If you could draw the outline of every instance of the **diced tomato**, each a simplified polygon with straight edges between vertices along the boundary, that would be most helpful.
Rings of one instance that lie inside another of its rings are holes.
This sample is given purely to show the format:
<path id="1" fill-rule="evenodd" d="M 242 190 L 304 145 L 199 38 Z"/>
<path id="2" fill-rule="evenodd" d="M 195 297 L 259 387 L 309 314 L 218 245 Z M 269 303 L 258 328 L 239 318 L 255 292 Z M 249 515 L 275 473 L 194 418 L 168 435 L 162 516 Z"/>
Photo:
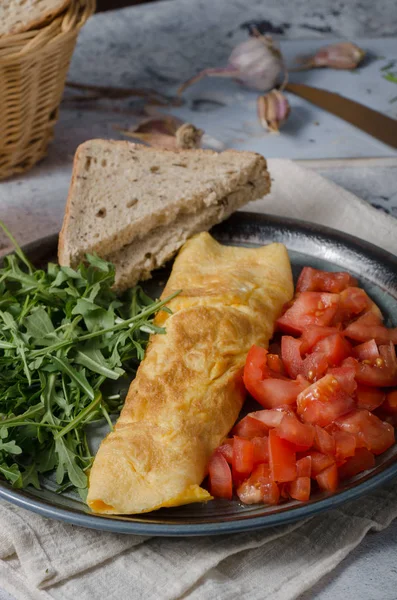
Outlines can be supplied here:
<path id="1" fill-rule="evenodd" d="M 324 454 L 331 454 L 331 455 L 335 454 L 335 441 L 333 437 L 324 429 L 316 425 L 315 429 L 314 448 L 320 452 Z"/>
<path id="2" fill-rule="evenodd" d="M 379 346 L 380 357 L 376 360 L 374 365 L 370 365 L 362 362 L 359 363 L 357 368 L 356 377 L 357 382 L 370 386 L 383 387 L 392 387 L 397 385 L 397 360 L 394 346 L 390 341 L 390 345 L 383 345 Z"/>
<path id="3" fill-rule="evenodd" d="M 288 374 L 292 379 L 296 379 L 298 374 L 302 373 L 303 361 L 300 350 L 301 342 L 300 340 L 290 336 L 283 336 L 281 340 L 281 356 L 286 370 Z"/>
<path id="4" fill-rule="evenodd" d="M 229 464 L 232 464 L 233 460 L 233 439 L 228 438 L 224 440 L 223 444 L 218 447 L 217 451 L 221 453 Z"/>
<path id="5" fill-rule="evenodd" d="M 372 340 L 377 344 L 387 344 L 390 342 L 397 345 L 397 328 L 387 328 L 383 325 L 378 323 L 370 324 L 367 315 L 363 315 L 360 319 L 349 324 L 345 331 L 346 336 L 355 341 L 364 342 Z M 368 313 L 366 314 L 370 315 L 373 313 Z"/>
<path id="6" fill-rule="evenodd" d="M 296 463 L 297 471 L 297 477 L 310 477 L 311 475 L 312 463 L 312 459 L 310 455 L 307 455 L 302 458 L 298 459 Z"/>
<path id="7" fill-rule="evenodd" d="M 300 348 L 302 355 L 304 355 L 309 352 L 320 340 L 328 336 L 339 332 L 339 329 L 336 327 L 324 327 L 316 325 L 308 325 L 304 330 L 300 339 L 301 343 L 301 348 Z"/>
<path id="8" fill-rule="evenodd" d="M 233 434 L 242 438 L 250 439 L 264 435 L 267 433 L 268 429 L 265 424 L 257 419 L 252 418 L 249 414 L 240 421 L 235 425 L 232 432 Z"/>
<path id="9" fill-rule="evenodd" d="M 335 367 L 328 370 L 328 374 L 332 375 L 336 379 L 343 389 L 349 396 L 353 396 L 357 387 L 357 384 L 355 380 L 357 365 L 357 361 L 350 357 L 344 361 L 340 367 Z"/>
<path id="10" fill-rule="evenodd" d="M 365 311 L 368 311 L 382 320 L 381 312 L 375 304 L 369 297 L 363 289 L 355 287 L 350 287 L 341 292 L 340 297 L 340 306 L 337 314 L 334 323 L 338 323 L 342 322 L 345 323 L 356 317 Z"/>
<path id="11" fill-rule="evenodd" d="M 356 439 L 362 442 L 365 447 L 371 452 L 377 455 L 382 453 L 392 446 L 395 440 L 394 435 L 394 428 L 388 423 L 382 421 L 372 413 L 364 409 L 357 409 L 337 419 L 336 424 L 343 430 L 355 435 Z"/>
<path id="12" fill-rule="evenodd" d="M 326 293 L 314 292 L 302 292 L 295 300 L 290 308 L 277 321 L 277 325 L 280 330 L 286 333 L 295 335 L 300 334 L 304 331 L 307 326 L 314 325 L 326 326 L 330 324 L 338 309 L 339 303 L 339 295 Z"/>
<path id="13" fill-rule="evenodd" d="M 310 456 L 311 460 L 311 477 L 314 478 L 322 471 L 335 463 L 335 459 L 330 455 L 326 455 L 316 451 L 312 450 L 306 453 L 306 456 Z"/>
<path id="14" fill-rule="evenodd" d="M 303 361 L 302 370 L 302 375 L 311 383 L 320 379 L 326 372 L 328 368 L 328 359 L 326 354 L 321 352 L 314 352 L 308 355 Z"/>
<path id="15" fill-rule="evenodd" d="M 275 429 L 279 437 L 292 443 L 297 447 L 299 451 L 306 450 L 312 446 L 314 438 L 314 428 L 310 425 L 304 424 L 293 414 L 285 414 L 282 419 L 280 425 Z"/>
<path id="16" fill-rule="evenodd" d="M 352 434 L 345 431 L 336 431 L 333 435 L 335 442 L 335 452 L 337 463 L 342 463 L 348 458 L 354 455 L 356 448 L 356 437 Z"/>
<path id="17" fill-rule="evenodd" d="M 340 333 L 336 333 L 322 339 L 314 346 L 313 351 L 322 353 L 326 355 L 329 366 L 337 366 L 346 358 L 351 355 L 352 349 L 351 345 Z"/>
<path id="18" fill-rule="evenodd" d="M 316 480 L 320 488 L 325 491 L 334 492 L 338 489 L 338 469 L 335 463 L 324 470 L 316 476 Z"/>
<path id="19" fill-rule="evenodd" d="M 299 501 L 306 502 L 310 499 L 311 481 L 310 477 L 304 476 L 300 476 L 294 481 L 289 484 L 289 493 L 290 497 Z"/>
<path id="20" fill-rule="evenodd" d="M 282 360 L 279 355 L 275 354 L 268 353 L 267 356 L 267 364 L 271 371 L 272 371 L 281 375 L 285 376 L 286 374 L 285 368 Z"/>
<path id="21" fill-rule="evenodd" d="M 286 404 L 291 404 L 295 403 L 296 397 L 308 384 L 303 378 L 295 381 L 284 379 L 273 379 L 270 370 L 267 365 L 267 350 L 254 345 L 249 351 L 244 369 L 244 373 L 243 377 L 245 386 L 249 393 L 261 404 L 266 408 L 274 408 Z"/>
<path id="22" fill-rule="evenodd" d="M 209 474 L 209 486 L 211 495 L 215 497 L 220 497 L 230 499 L 232 498 L 232 474 L 229 465 L 223 455 L 216 450 L 210 459 L 208 468 Z"/>
<path id="23" fill-rule="evenodd" d="M 248 414 L 249 416 L 255 419 L 259 420 L 266 425 L 268 429 L 277 427 L 280 423 L 285 413 L 291 412 L 288 406 L 273 409 L 256 411 Z"/>
<path id="24" fill-rule="evenodd" d="M 357 358 L 358 360 L 363 361 L 368 361 L 371 363 L 375 361 L 379 356 L 379 352 L 378 347 L 374 339 L 369 340 L 360 344 L 353 348 L 353 356 Z"/>
<path id="25" fill-rule="evenodd" d="M 254 460 L 254 450 L 252 442 L 249 440 L 244 439 L 234 435 L 233 452 L 233 461 L 232 465 L 233 469 L 233 475 L 235 472 L 238 476 L 241 475 L 248 475 L 252 472 Z"/>
<path id="26" fill-rule="evenodd" d="M 296 455 L 295 446 L 286 440 L 279 437 L 276 431 L 273 428 L 269 433 L 269 460 L 272 478 L 275 482 L 282 482 L 291 481 L 296 478 Z"/>
<path id="27" fill-rule="evenodd" d="M 299 277 L 296 287 L 296 292 L 314 291 L 338 293 L 350 286 L 356 286 L 358 281 L 346 272 L 327 272 L 308 267 L 304 267 Z"/>
<path id="28" fill-rule="evenodd" d="M 346 462 L 339 468 L 339 475 L 341 479 L 344 479 L 352 477 L 361 472 L 374 467 L 375 465 L 375 457 L 368 449 L 364 448 L 357 448 L 353 457 L 348 458 Z"/>
<path id="29" fill-rule="evenodd" d="M 326 426 L 340 416 L 350 411 L 354 406 L 354 401 L 344 390 L 336 378 L 332 375 L 327 375 L 318 381 L 299 394 L 297 401 L 297 411 L 304 422 L 318 425 L 322 427 Z"/>
<path id="30" fill-rule="evenodd" d="M 356 402 L 357 407 L 373 411 L 383 403 L 386 397 L 385 391 L 381 389 L 369 386 L 362 384 L 358 384 L 355 394 Z"/>
<path id="31" fill-rule="evenodd" d="M 268 437 L 266 436 L 264 437 L 254 437 L 251 441 L 253 445 L 253 458 L 254 466 L 263 463 L 268 464 L 269 460 Z"/>
<path id="32" fill-rule="evenodd" d="M 241 501 L 247 504 L 252 504 L 262 502 L 272 505 L 278 504 L 280 496 L 280 492 L 278 487 L 271 477 L 271 472 L 269 468 L 262 464 L 261 463 L 253 472 L 250 477 L 237 488 L 237 495 Z"/>
<path id="33" fill-rule="evenodd" d="M 386 413 L 393 415 L 397 414 L 397 390 L 393 390 L 389 392 L 388 392 L 386 396 L 386 398 L 382 406 L 382 410 L 383 408 Z"/>

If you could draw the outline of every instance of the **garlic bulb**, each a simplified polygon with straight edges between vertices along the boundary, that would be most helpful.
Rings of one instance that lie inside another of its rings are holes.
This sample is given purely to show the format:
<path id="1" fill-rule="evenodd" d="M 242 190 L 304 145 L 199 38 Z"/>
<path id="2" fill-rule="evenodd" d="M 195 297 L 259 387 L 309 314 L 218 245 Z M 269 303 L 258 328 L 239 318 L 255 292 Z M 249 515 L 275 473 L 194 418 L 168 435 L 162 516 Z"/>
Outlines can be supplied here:
<path id="1" fill-rule="evenodd" d="M 202 71 L 181 85 L 178 90 L 178 94 L 182 94 L 186 88 L 200 80 L 206 76 L 215 77 L 224 77 L 233 78 L 249 88 L 265 91 L 274 87 L 278 78 L 281 73 L 285 72 L 284 62 L 280 51 L 273 39 L 269 36 L 263 36 L 257 33 L 256 36 L 251 38 L 235 47 L 230 56 L 227 67 L 208 68 Z"/>
<path id="2" fill-rule="evenodd" d="M 342 42 L 337 44 L 327 46 L 319 49 L 314 56 L 303 59 L 303 63 L 301 69 L 321 67 L 327 67 L 339 69 L 355 69 L 365 56 L 365 52 L 360 48 L 354 44 L 349 42 Z"/>
<path id="3" fill-rule="evenodd" d="M 281 125 L 285 123 L 290 113 L 290 108 L 289 103 L 285 95 L 279 90 L 274 89 L 267 94 L 259 96 L 257 100 L 257 109 L 259 121 L 264 128 L 274 133 L 278 132 Z"/>

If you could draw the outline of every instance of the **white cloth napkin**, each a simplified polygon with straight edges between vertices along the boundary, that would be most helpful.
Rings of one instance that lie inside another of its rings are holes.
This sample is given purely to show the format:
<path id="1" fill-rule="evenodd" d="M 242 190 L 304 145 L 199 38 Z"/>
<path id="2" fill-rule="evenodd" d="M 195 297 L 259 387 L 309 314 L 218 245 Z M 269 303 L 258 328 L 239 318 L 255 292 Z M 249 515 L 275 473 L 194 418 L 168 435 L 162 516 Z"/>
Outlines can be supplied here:
<path id="1" fill-rule="evenodd" d="M 253 533 L 225 536 L 178 539 L 115 535 L 80 528 L 44 518 L 4 502 L 0 502 L 0 584 L 18 600 L 90 600 L 98 598 L 127 598 L 151 600 L 173 600 L 182 598 L 190 600 L 238 600 L 242 597 L 257 600 L 267 597 L 273 600 L 288 600 L 296 598 L 337 565 L 361 540 L 370 529 L 379 530 L 387 526 L 397 515 L 397 484 L 391 484 L 359 500 L 306 521 Z M 397 221 L 320 176 L 289 161 L 273 159 L 268 162 L 273 181 L 272 195 L 248 206 L 249 210 L 299 218 L 326 225 L 352 233 L 397 254 Z"/>

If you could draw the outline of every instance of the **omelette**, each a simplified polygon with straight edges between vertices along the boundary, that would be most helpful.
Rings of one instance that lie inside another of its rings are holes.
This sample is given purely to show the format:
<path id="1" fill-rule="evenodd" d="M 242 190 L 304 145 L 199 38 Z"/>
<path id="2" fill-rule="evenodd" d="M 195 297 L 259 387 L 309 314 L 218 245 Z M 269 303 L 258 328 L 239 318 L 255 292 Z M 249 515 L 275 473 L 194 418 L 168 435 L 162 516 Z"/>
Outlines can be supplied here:
<path id="1" fill-rule="evenodd" d="M 95 458 L 89 478 L 88 505 L 97 514 L 135 514 L 212 499 L 208 491 L 201 487 L 211 455 L 231 429 L 239 414 L 245 398 L 242 373 L 248 351 L 253 344 L 267 347 L 283 305 L 293 297 L 293 283 L 290 263 L 285 245 L 277 243 L 255 248 L 222 246 L 207 233 L 201 233 L 190 239 L 179 252 L 162 296 L 166 297 L 178 290 L 183 291 L 167 304 L 173 314 L 162 311 L 156 316 L 155 323 L 166 327 L 166 333 L 152 335 L 144 358 L 131 385 L 122 411 L 113 431 L 102 442 Z"/>

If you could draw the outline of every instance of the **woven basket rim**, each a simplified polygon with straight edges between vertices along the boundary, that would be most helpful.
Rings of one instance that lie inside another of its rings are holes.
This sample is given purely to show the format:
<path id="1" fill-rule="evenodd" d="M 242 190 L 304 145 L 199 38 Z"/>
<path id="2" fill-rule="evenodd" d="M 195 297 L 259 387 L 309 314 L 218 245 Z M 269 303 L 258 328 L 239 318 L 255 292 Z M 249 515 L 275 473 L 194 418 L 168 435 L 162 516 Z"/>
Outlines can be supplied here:
<path id="1" fill-rule="evenodd" d="M 74 33 L 80 29 L 95 11 L 95 0 L 72 0 L 65 10 L 44 26 L 21 33 L 0 38 L 0 64 L 4 64 L 25 58 L 39 51 L 50 43 L 67 34 Z M 6 51 L 9 46 L 9 52 Z"/>

